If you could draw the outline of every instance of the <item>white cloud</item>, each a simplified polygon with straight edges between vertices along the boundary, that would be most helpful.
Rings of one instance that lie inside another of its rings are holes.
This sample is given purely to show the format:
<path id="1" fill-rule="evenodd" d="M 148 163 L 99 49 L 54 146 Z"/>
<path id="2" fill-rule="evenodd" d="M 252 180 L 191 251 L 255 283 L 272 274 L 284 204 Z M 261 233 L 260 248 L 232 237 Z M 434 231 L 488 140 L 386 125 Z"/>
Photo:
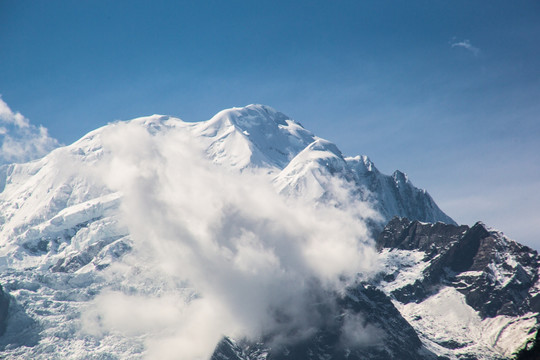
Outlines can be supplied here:
<path id="1" fill-rule="evenodd" d="M 56 139 L 49 137 L 46 127 L 32 125 L 28 119 L 18 112 L 13 112 L 7 104 L 0 98 L 0 165 L 7 163 L 20 162 L 26 162 L 43 156 L 59 145 Z"/>
<path id="2" fill-rule="evenodd" d="M 343 326 L 340 340 L 346 347 L 353 348 L 371 346 L 379 346 L 383 344 L 385 336 L 384 332 L 380 329 L 371 324 L 369 324 L 361 314 L 356 314 L 346 313 L 343 319 Z"/>
<path id="3" fill-rule="evenodd" d="M 267 175 L 249 171 L 235 172 L 211 163 L 189 136 L 175 128 L 152 135 L 136 124 L 119 123 L 109 128 L 103 139 L 106 165 L 97 170 L 112 189 L 122 191 L 124 220 L 134 241 L 134 253 L 123 258 L 126 264 L 117 264 L 108 269 L 110 276 L 119 276 L 129 290 L 102 294 L 97 297 L 85 321 L 85 332 L 92 334 L 115 332 L 145 336 L 148 359 L 208 359 L 217 342 L 224 335 L 255 340 L 263 335 L 277 334 L 273 341 L 289 341 L 311 335 L 322 317 L 314 305 L 322 298 L 321 293 L 341 290 L 358 272 L 367 273 L 375 269 L 376 253 L 364 223 L 345 209 L 286 198 L 277 194 Z"/>
<path id="4" fill-rule="evenodd" d="M 451 45 L 452 48 L 459 47 L 463 48 L 469 51 L 474 55 L 476 56 L 480 54 L 480 49 L 476 47 L 471 44 L 470 40 L 466 39 L 465 40 L 457 42 L 452 42 Z"/>

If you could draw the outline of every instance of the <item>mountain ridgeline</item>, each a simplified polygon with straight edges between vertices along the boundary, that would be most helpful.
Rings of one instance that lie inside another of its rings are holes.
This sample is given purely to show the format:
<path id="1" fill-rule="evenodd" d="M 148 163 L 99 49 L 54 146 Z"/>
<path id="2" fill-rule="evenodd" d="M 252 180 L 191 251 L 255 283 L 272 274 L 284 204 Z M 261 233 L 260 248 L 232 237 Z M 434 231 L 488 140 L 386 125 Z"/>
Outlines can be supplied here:
<path id="1" fill-rule="evenodd" d="M 287 116 L 263 104 L 223 110 L 205 122 L 186 122 L 174 117 L 155 115 L 111 124 L 93 131 L 69 146 L 57 148 L 44 157 L 27 163 L 0 165 L 0 358 L 35 359 L 93 358 L 98 359 L 209 359 L 215 360 L 400 359 L 510 359 L 535 338 L 540 312 L 539 254 L 481 223 L 459 226 L 438 207 L 427 191 L 415 187 L 404 173 L 381 174 L 367 156 L 345 157 L 336 145 L 317 136 Z"/>
<path id="2" fill-rule="evenodd" d="M 538 278 L 540 257 L 536 251 L 507 238 L 500 232 L 488 229 L 484 224 L 478 223 L 473 226 L 421 222 L 395 217 L 388 223 L 377 239 L 377 246 L 381 254 L 383 269 L 371 281 L 351 287 L 343 298 L 339 298 L 340 312 L 329 317 L 339 319 L 337 327 L 325 326 L 311 337 L 285 349 L 274 349 L 263 342 L 255 344 L 224 339 L 216 349 L 212 360 L 223 359 L 222 354 L 235 354 L 228 359 L 243 360 L 261 359 L 259 350 L 264 348 L 267 359 L 448 359 L 513 359 L 519 349 L 519 358 L 527 358 L 537 351 L 537 344 L 530 350 L 521 350 L 527 342 L 531 347 L 538 328 L 540 289 Z M 342 347 L 343 343 L 339 335 L 343 333 L 344 323 L 352 316 L 361 316 L 364 328 L 384 330 L 379 334 L 386 346 L 373 339 L 354 348 Z M 354 304 L 354 312 L 348 311 L 347 303 Z M 327 336 L 328 327 L 333 329 L 334 336 Z"/>

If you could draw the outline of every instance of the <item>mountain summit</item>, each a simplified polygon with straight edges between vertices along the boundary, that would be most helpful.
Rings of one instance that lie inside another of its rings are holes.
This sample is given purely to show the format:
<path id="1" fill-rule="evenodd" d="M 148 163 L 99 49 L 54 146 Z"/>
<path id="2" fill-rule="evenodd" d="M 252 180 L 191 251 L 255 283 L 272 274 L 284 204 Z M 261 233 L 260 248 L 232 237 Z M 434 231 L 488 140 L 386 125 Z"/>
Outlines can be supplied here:
<path id="1" fill-rule="evenodd" d="M 83 223 L 87 226 L 103 215 L 103 211 L 118 206 L 120 194 L 98 179 L 90 169 L 104 166 L 105 159 L 135 155 L 123 153 L 123 141 L 137 141 L 138 137 L 148 136 L 146 147 L 152 151 L 154 141 L 190 142 L 190 146 L 200 149 L 210 161 L 219 166 L 237 171 L 253 170 L 266 172 L 279 193 L 289 196 L 346 207 L 351 201 L 366 204 L 372 211 L 358 215 L 368 218 L 372 228 L 379 232 L 393 215 L 426 222 L 456 223 L 441 211 L 426 191 L 415 188 L 405 175 L 399 171 L 390 176 L 380 173 L 367 156 L 345 157 L 335 144 L 318 137 L 284 114 L 264 105 L 249 105 L 245 107 L 223 110 L 207 121 L 191 123 L 170 116 L 156 115 L 111 124 L 91 132 L 73 144 L 55 150 L 43 158 L 29 163 L 0 166 L 0 211 L 0 235 L 4 239 L 3 254 L 26 253 L 26 248 L 36 247 L 44 233 L 67 231 Z M 132 166 L 139 166 L 134 157 Z"/>
<path id="2" fill-rule="evenodd" d="M 205 138 L 209 156 L 216 162 L 241 169 L 248 167 L 266 167 L 282 169 L 301 151 L 316 139 L 315 135 L 284 114 L 264 105 L 249 105 L 242 108 L 234 108 L 221 111 L 210 120 L 197 123 L 193 123 L 192 131 L 195 136 Z"/>
<path id="3" fill-rule="evenodd" d="M 91 353 L 97 359 L 234 359 L 249 360 L 333 358 L 338 359 L 428 359 L 465 357 L 483 359 L 483 353 L 504 358 L 530 339 L 537 325 L 538 297 L 538 255 L 479 225 L 472 228 L 460 227 L 438 207 L 426 191 L 416 188 L 402 171 L 382 175 L 367 156 L 346 157 L 334 143 L 318 137 L 282 113 L 262 104 L 222 110 L 208 121 L 188 122 L 170 116 L 156 115 L 116 122 L 93 131 L 69 146 L 61 147 L 30 163 L 0 165 L 0 333 L 0 357 L 28 359 L 85 358 Z M 428 319 L 438 319 L 448 306 L 460 312 L 447 334 L 433 334 L 445 325 L 431 326 Z M 449 339 L 468 318 L 475 337 L 461 336 L 454 342 Z M 495 330 L 497 350 L 485 352 L 492 335 L 478 335 L 487 325 Z"/>
<path id="4" fill-rule="evenodd" d="M 390 176 L 380 173 L 367 156 L 345 157 L 335 144 L 316 136 L 297 122 L 268 106 L 260 105 L 249 105 L 245 107 L 223 110 L 207 121 L 191 124 L 191 131 L 195 137 L 201 138 L 208 156 L 216 163 L 240 169 L 251 168 L 265 168 L 275 174 L 274 181 L 280 192 L 301 197 L 309 196 L 318 199 L 338 199 L 337 192 L 332 190 L 329 181 L 336 179 L 346 180 L 344 184 L 354 198 L 371 203 L 380 215 L 378 222 L 381 226 L 394 216 L 401 216 L 420 221 L 433 222 L 441 221 L 447 223 L 456 224 L 451 218 L 442 212 L 427 192 L 417 188 L 409 181 L 406 175 L 399 171 Z"/>

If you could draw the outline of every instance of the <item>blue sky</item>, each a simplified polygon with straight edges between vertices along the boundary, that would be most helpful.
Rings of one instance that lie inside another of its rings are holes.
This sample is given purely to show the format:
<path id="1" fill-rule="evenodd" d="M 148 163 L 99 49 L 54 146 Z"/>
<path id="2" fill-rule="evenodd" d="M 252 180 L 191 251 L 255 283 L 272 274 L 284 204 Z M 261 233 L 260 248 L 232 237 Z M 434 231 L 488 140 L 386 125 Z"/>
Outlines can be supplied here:
<path id="1" fill-rule="evenodd" d="M 13 111 L 22 113 L 35 126 L 44 125 L 51 137 L 66 145 L 110 121 L 157 113 L 175 115 L 187 121 L 206 120 L 223 108 L 258 103 L 267 104 L 291 116 L 318 135 L 335 142 L 346 155 L 367 154 L 385 174 L 399 168 L 409 175 L 414 184 L 429 191 L 444 211 L 460 223 L 472 224 L 479 219 L 520 241 L 540 250 L 540 2 L 535 1 L 273 1 L 56 1 L 27 2 L 0 0 L 0 95 Z"/>

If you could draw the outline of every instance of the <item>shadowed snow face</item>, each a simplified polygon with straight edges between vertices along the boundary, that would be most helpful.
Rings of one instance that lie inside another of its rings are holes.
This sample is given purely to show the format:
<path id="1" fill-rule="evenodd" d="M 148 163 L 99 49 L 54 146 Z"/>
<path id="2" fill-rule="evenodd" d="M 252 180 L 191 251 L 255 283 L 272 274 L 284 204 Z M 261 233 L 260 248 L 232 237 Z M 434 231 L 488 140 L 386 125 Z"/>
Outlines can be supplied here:
<path id="1" fill-rule="evenodd" d="M 313 308 L 313 291 L 339 291 L 358 272 L 368 273 L 374 266 L 375 254 L 364 223 L 343 210 L 278 196 L 267 176 L 249 171 L 237 172 L 211 164 L 181 126 L 171 126 L 169 130 L 151 134 L 135 123 L 118 123 L 103 133 L 105 155 L 105 164 L 98 169 L 109 186 L 123 194 L 123 219 L 135 243 L 133 254 L 109 269 L 108 275 L 123 278 L 125 286 L 98 296 L 86 316 L 85 331 L 98 336 L 109 331 L 116 331 L 145 337 L 149 358 L 206 359 L 223 334 L 254 339 L 266 334 L 286 332 L 296 328 L 296 336 L 305 336 L 318 321 Z M 361 209 L 367 205 L 351 203 Z"/>

